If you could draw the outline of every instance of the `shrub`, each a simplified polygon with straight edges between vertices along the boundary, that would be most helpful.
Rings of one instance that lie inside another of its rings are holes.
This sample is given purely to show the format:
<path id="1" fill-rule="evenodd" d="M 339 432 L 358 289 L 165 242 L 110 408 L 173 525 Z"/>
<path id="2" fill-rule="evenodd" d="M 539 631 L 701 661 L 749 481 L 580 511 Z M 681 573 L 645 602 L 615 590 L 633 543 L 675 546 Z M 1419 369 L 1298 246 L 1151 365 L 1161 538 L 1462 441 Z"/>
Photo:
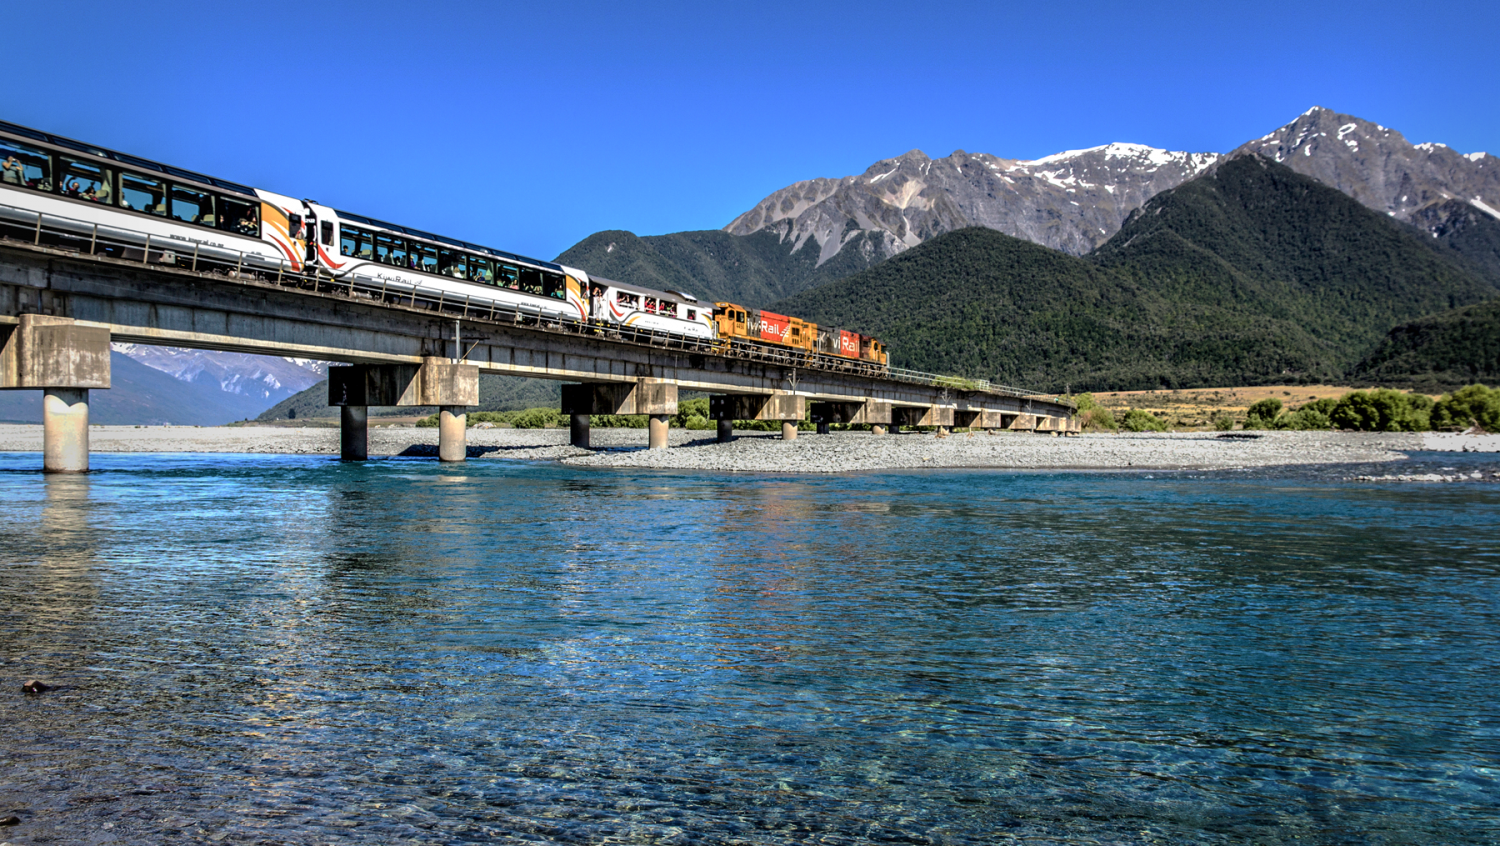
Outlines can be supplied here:
<path id="1" fill-rule="evenodd" d="M 1219 414 L 1214 416 L 1212 423 L 1213 427 L 1218 431 L 1229 431 L 1233 429 L 1234 423 L 1234 419 L 1230 416 L 1226 414 Z"/>
<path id="2" fill-rule="evenodd" d="M 1272 428 L 1283 408 L 1281 400 L 1274 398 L 1267 398 L 1254 403 L 1247 411 L 1244 429 L 1263 429 Z"/>
<path id="3" fill-rule="evenodd" d="M 1443 397 L 1436 402 L 1431 410 L 1430 421 L 1433 428 L 1466 427 L 1476 425 L 1488 431 L 1500 431 L 1500 389 L 1491 390 L 1482 385 L 1476 384 L 1467 386 Z"/>
<path id="4" fill-rule="evenodd" d="M 439 424 L 439 414 L 433 414 L 418 421 L 415 425 L 418 428 L 436 428 Z"/>
<path id="5" fill-rule="evenodd" d="M 1086 429 L 1117 431 L 1119 426 L 1111 410 L 1102 406 L 1095 405 L 1089 409 L 1080 411 L 1079 418 L 1081 426 Z"/>
<path id="6" fill-rule="evenodd" d="M 1430 417 L 1433 401 L 1428 397 L 1418 394 L 1408 394 L 1388 389 L 1370 391 L 1354 391 L 1340 398 L 1329 413 L 1331 423 L 1340 428 L 1361 431 L 1427 431 L 1430 427 Z"/>
<path id="7" fill-rule="evenodd" d="M 553 428 L 567 423 L 566 418 L 560 411 L 549 408 L 530 408 L 515 414 L 510 421 L 515 428 L 524 429 Z"/>
<path id="8" fill-rule="evenodd" d="M 1161 432 L 1166 431 L 1166 424 L 1153 415 L 1140 409 L 1129 409 L 1119 424 L 1129 432 Z"/>
<path id="9" fill-rule="evenodd" d="M 1275 422 L 1275 428 L 1280 429 L 1309 431 L 1307 430 L 1328 430 L 1332 428 L 1332 424 L 1328 415 L 1309 404 L 1293 412 L 1281 415 Z"/>

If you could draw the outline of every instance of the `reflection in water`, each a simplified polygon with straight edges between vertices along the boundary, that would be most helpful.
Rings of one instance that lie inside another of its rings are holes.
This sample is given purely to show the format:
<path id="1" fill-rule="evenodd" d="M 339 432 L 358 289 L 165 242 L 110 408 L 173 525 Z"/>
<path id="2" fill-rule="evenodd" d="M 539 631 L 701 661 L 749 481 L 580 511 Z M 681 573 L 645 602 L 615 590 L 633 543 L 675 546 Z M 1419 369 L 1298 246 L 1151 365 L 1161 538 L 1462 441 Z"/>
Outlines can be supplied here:
<path id="1" fill-rule="evenodd" d="M 2 677 L 40 676 L 62 686 L 44 697 L 0 696 L 0 811 L 23 817 L 9 841 L 428 842 L 1059 842 L 1491 842 L 1497 835 L 1496 642 L 1500 493 L 1484 485 L 1359 487 L 1314 476 L 1174 476 L 942 473 L 800 479 L 588 472 L 496 462 L 454 468 L 397 460 L 354 465 L 308 458 L 104 456 L 85 478 L 24 473 L 34 456 L 0 457 L 0 587 L 10 624 L 0 628 Z"/>

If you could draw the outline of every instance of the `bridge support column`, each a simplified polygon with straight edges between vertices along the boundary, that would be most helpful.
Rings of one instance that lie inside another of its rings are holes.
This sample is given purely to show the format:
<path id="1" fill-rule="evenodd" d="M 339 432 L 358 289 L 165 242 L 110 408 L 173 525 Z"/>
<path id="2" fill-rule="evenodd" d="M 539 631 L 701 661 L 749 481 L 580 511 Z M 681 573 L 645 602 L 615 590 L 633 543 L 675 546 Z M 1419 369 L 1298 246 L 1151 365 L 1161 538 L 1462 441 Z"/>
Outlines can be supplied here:
<path id="1" fill-rule="evenodd" d="M 43 419 L 44 431 L 44 473 L 72 473 L 87 472 L 89 468 L 88 389 L 49 388 L 44 391 Z"/>
<path id="2" fill-rule="evenodd" d="M 783 393 L 775 393 L 768 395 L 716 395 L 710 397 L 710 417 L 719 421 L 752 420 L 782 421 L 782 439 L 791 440 L 796 439 L 796 426 L 806 417 L 807 405 L 805 396 Z"/>
<path id="3" fill-rule="evenodd" d="M 562 386 L 562 412 L 573 415 L 601 414 L 622 415 L 646 415 L 652 418 L 648 423 L 648 448 L 665 448 L 667 444 L 666 432 L 670 417 L 678 412 L 678 387 L 675 382 L 653 378 L 642 378 L 630 382 L 569 384 Z"/>
<path id="4" fill-rule="evenodd" d="M 443 462 L 456 462 L 465 461 L 467 452 L 466 441 L 466 414 L 464 406 L 442 406 L 439 413 L 439 460 Z"/>
<path id="5" fill-rule="evenodd" d="M 876 424 L 871 425 L 871 434 L 877 436 L 882 436 L 887 434 L 887 430 L 886 426 Z"/>
<path id="6" fill-rule="evenodd" d="M 590 449 L 590 433 L 591 415 L 586 413 L 572 413 L 570 417 L 570 442 L 572 446 L 584 449 Z"/>
<path id="7" fill-rule="evenodd" d="M 826 435 L 831 434 L 831 424 L 826 422 L 821 422 L 816 424 L 816 433 L 820 435 Z"/>
<path id="8" fill-rule="evenodd" d="M 111 382 L 109 329 L 78 326 L 74 319 L 36 314 L 22 314 L 14 328 L 0 327 L 0 389 L 43 389 L 44 471 L 62 473 L 86 472 L 89 468 L 89 389 L 109 389 Z"/>
<path id="9" fill-rule="evenodd" d="M 340 458 L 344 461 L 365 461 L 368 457 L 368 430 L 367 407 L 360 405 L 343 405 L 340 411 Z"/>
<path id="10" fill-rule="evenodd" d="M 722 443 L 726 443 L 733 440 L 734 422 L 732 419 L 720 419 L 716 421 L 717 425 L 717 442 Z"/>
<path id="11" fill-rule="evenodd" d="M 666 449 L 668 445 L 668 439 L 670 416 L 663 414 L 651 414 L 648 421 L 648 449 Z"/>
<path id="12" fill-rule="evenodd" d="M 372 405 L 402 407 L 439 406 L 439 459 L 445 461 L 463 461 L 466 457 L 466 407 L 478 404 L 478 367 L 429 356 L 419 364 L 368 364 L 330 367 L 329 372 L 329 405 L 357 409 L 361 443 L 367 443 L 367 408 Z M 350 418 L 341 412 L 341 423 L 348 428 Z M 348 457 L 341 441 L 341 456 Z M 367 446 L 360 451 L 367 454 Z"/>

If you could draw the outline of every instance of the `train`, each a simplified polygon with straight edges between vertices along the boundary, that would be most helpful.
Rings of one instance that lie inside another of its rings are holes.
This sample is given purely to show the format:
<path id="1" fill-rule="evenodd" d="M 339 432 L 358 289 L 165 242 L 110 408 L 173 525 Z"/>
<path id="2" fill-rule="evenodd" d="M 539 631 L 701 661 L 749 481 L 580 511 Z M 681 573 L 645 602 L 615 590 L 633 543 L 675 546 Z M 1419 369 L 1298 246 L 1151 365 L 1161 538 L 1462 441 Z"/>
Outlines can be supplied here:
<path id="1" fill-rule="evenodd" d="M 143 260 L 149 255 L 193 255 L 194 260 L 235 263 L 254 272 L 316 273 L 393 292 L 439 292 L 458 301 L 542 320 L 640 332 L 704 343 L 728 352 L 743 349 L 777 350 L 813 366 L 849 362 L 888 372 L 886 344 L 867 335 L 725 301 L 705 305 L 686 292 L 656 290 L 607 279 L 579 269 L 402 226 L 319 203 L 237 183 L 0 121 L 0 227 L 11 232 L 47 224 L 107 245 L 101 253 Z"/>

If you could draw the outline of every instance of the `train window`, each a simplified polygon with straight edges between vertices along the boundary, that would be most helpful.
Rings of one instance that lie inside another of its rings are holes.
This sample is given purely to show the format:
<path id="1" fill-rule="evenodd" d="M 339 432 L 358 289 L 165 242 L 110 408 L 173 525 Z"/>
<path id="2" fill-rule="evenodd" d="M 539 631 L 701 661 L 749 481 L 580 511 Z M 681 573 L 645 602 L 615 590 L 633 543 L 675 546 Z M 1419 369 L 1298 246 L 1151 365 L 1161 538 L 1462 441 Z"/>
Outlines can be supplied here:
<path id="1" fill-rule="evenodd" d="M 429 245 L 413 242 L 408 247 L 409 257 L 415 269 L 432 274 L 438 274 L 438 261 L 436 248 Z"/>
<path id="2" fill-rule="evenodd" d="M 438 271 L 441 275 L 450 276 L 460 279 L 468 279 L 467 259 L 464 254 L 450 250 L 439 250 L 438 255 Z"/>
<path id="3" fill-rule="evenodd" d="M 622 291 L 617 292 L 616 300 L 619 305 L 633 309 L 639 307 L 639 296 Z"/>
<path id="4" fill-rule="evenodd" d="M 560 274 L 544 272 L 542 273 L 543 285 L 543 289 L 542 293 L 546 296 L 558 299 L 566 299 L 566 286 L 565 277 Z"/>
<path id="5" fill-rule="evenodd" d="M 519 289 L 519 271 L 516 266 L 502 263 L 497 265 L 496 278 L 496 284 L 511 289 Z"/>
<path id="6" fill-rule="evenodd" d="M 173 184 L 171 192 L 171 202 L 170 207 L 171 217 L 175 220 L 210 226 L 215 225 L 217 219 L 215 214 L 214 196 Z"/>
<path id="7" fill-rule="evenodd" d="M 650 314 L 656 314 L 658 311 L 658 303 L 656 298 L 652 297 L 646 297 L 644 303 L 644 310 Z"/>
<path id="8" fill-rule="evenodd" d="M 340 226 L 340 251 L 342 255 L 370 259 L 373 255 L 373 247 L 371 234 L 360 229 L 346 225 Z"/>
<path id="9" fill-rule="evenodd" d="M 690 321 L 697 321 L 697 311 L 691 308 L 687 308 L 685 314 L 685 318 Z"/>
<path id="10" fill-rule="evenodd" d="M 323 246 L 332 246 L 334 233 L 334 224 L 330 221 L 320 221 L 320 239 Z"/>
<path id="11" fill-rule="evenodd" d="M 746 319 L 746 313 L 743 311 L 735 311 L 735 320 L 740 323 L 744 323 Z"/>
<path id="12" fill-rule="evenodd" d="M 0 178 L 5 184 L 51 191 L 52 162 L 50 155 L 38 149 L 0 138 Z"/>
<path id="13" fill-rule="evenodd" d="M 407 258 L 404 240 L 384 234 L 377 234 L 374 239 L 376 261 L 385 264 L 402 267 L 407 267 Z"/>
<path id="14" fill-rule="evenodd" d="M 78 161 L 64 157 L 58 157 L 59 175 L 57 182 L 65 196 L 97 202 L 112 203 L 114 177 L 113 170 L 88 162 Z"/>
<path id="15" fill-rule="evenodd" d="M 542 288 L 541 272 L 539 269 L 527 267 L 521 267 L 520 271 L 519 288 L 524 292 L 539 295 L 543 293 Z"/>
<path id="16" fill-rule="evenodd" d="M 224 230 L 254 237 L 260 237 L 259 204 L 231 198 L 220 198 L 219 207 L 219 228 Z M 122 189 L 126 178 L 137 178 L 127 174 L 122 176 Z"/>
<path id="17" fill-rule="evenodd" d="M 490 284 L 494 284 L 493 262 L 487 258 L 469 256 L 468 262 L 471 281 L 482 282 Z"/>
<path id="18" fill-rule="evenodd" d="M 166 215 L 166 191 L 164 183 L 156 180 L 130 173 L 121 173 L 119 204 L 125 208 L 138 210 L 160 215 Z"/>

